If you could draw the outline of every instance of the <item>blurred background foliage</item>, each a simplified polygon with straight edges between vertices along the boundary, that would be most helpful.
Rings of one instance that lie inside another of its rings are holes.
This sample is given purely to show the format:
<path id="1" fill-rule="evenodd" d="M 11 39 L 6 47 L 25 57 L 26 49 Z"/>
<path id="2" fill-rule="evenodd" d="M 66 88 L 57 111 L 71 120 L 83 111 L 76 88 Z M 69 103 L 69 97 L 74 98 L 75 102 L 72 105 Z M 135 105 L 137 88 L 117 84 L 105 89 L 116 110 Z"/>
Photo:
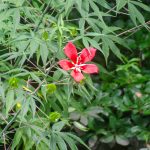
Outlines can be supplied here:
<path id="1" fill-rule="evenodd" d="M 0 141 L 1 149 L 44 150 L 65 150 L 69 149 L 74 150 L 80 149 L 105 150 L 109 150 L 113 149 L 117 150 L 147 150 L 150 146 L 150 47 L 150 0 L 49 0 L 1 0 L 0 3 L 0 111 L 0 128 L 1 136 Z M 87 76 L 81 83 L 77 83 L 71 78 L 69 73 L 59 68 L 57 62 L 65 57 L 63 49 L 68 41 L 72 41 L 77 46 L 78 50 L 82 50 L 82 48 L 91 46 L 97 48 L 97 53 L 94 60 L 101 72 L 97 75 Z"/>

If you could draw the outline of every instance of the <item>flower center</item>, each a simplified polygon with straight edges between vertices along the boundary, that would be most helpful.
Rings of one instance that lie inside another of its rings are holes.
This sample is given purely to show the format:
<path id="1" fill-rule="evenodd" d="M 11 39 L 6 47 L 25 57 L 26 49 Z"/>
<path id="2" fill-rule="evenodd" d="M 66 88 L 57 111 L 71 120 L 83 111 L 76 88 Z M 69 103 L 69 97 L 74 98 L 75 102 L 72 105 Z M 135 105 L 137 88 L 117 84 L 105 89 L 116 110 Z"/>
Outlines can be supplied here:
<path id="1" fill-rule="evenodd" d="M 81 67 L 87 64 L 74 64 L 73 62 L 74 67 L 70 68 L 79 72 L 81 72 L 82 68 L 81 70 Z"/>
<path id="2" fill-rule="evenodd" d="M 80 59 L 80 57 L 77 57 L 77 59 L 76 63 L 73 62 L 71 63 L 75 66 L 70 69 L 75 70 L 77 70 L 75 71 L 81 72 L 82 68 L 81 70 L 81 67 L 87 65 L 85 64 L 81 64 Z"/>
<path id="3" fill-rule="evenodd" d="M 80 65 L 76 64 L 75 64 L 74 68 L 76 69 L 74 70 L 81 72 L 81 70 Z"/>

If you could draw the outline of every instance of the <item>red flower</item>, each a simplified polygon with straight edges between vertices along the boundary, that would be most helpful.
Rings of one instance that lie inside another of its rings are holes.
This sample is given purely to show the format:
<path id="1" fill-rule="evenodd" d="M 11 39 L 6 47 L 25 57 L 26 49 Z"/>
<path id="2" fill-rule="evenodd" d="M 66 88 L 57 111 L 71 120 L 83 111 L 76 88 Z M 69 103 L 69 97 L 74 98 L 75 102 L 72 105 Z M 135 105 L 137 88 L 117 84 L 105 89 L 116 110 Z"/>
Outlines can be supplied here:
<path id="1" fill-rule="evenodd" d="M 94 73 L 98 73 L 98 67 L 94 64 L 84 64 L 89 61 L 90 61 L 94 58 L 96 51 L 96 49 L 92 48 L 87 49 L 85 48 L 82 50 L 80 55 L 78 56 L 76 47 L 70 42 L 65 46 L 64 51 L 64 52 L 66 55 L 71 61 L 70 61 L 66 59 L 60 60 L 58 63 L 61 67 L 62 68 L 65 70 L 72 70 L 71 75 L 74 79 L 75 81 L 80 82 L 83 78 L 84 80 L 84 77 L 82 73 L 80 72 L 83 71 L 85 73 L 90 74 Z"/>

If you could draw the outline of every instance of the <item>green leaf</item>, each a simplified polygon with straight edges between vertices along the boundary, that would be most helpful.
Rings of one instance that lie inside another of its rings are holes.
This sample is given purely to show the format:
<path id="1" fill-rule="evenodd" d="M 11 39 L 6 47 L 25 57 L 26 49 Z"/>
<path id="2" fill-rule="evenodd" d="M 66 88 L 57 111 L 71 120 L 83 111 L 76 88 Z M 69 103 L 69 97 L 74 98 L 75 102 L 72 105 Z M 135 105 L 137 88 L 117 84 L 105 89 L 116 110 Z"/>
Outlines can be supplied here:
<path id="1" fill-rule="evenodd" d="M 60 137 L 58 133 L 56 140 L 57 140 L 57 143 L 60 150 L 67 150 L 67 146 L 64 140 L 61 136 Z"/>
<path id="2" fill-rule="evenodd" d="M 102 1 L 98 0 L 94 0 L 95 2 L 107 9 L 111 9 L 111 7 L 109 6 L 107 1 L 105 0 L 100 0 Z"/>
<path id="3" fill-rule="evenodd" d="M 109 134 L 108 135 L 102 138 L 101 137 L 101 141 L 105 143 L 109 143 L 113 141 L 114 140 L 114 136 Z"/>
<path id="4" fill-rule="evenodd" d="M 121 145 L 126 146 L 129 144 L 129 140 L 125 137 L 120 135 L 118 135 L 114 138 L 116 138 L 116 142 Z"/>
<path id="5" fill-rule="evenodd" d="M 51 132 L 50 143 L 50 150 L 57 150 L 56 141 L 56 134 L 52 133 Z"/>
<path id="6" fill-rule="evenodd" d="M 117 10 L 118 11 L 124 7 L 127 3 L 127 1 L 125 0 L 116 0 Z"/>
<path id="7" fill-rule="evenodd" d="M 118 48 L 114 43 L 113 41 L 109 40 L 106 41 L 109 43 L 107 43 L 109 46 L 112 52 L 121 60 L 122 60 L 122 54 L 121 54 L 119 49 Z"/>
<path id="8" fill-rule="evenodd" d="M 47 47 L 46 44 L 41 44 L 40 47 L 40 55 L 42 59 L 44 65 L 46 65 L 47 60 L 49 52 Z"/>
<path id="9" fill-rule="evenodd" d="M 57 99 L 62 106 L 64 110 L 68 110 L 67 109 L 68 106 L 66 101 L 64 101 L 64 100 L 61 93 L 60 94 L 58 90 L 56 90 L 54 94 Z"/>
<path id="10" fill-rule="evenodd" d="M 56 123 L 52 126 L 52 130 L 55 131 L 61 131 L 65 125 L 65 122 L 63 121 L 61 121 Z"/>
<path id="11" fill-rule="evenodd" d="M 37 42 L 33 39 L 32 41 L 31 39 L 30 46 L 30 53 L 29 58 L 31 58 L 38 48 L 39 47 L 39 43 Z"/>
<path id="12" fill-rule="evenodd" d="M 45 86 L 42 86 L 41 88 L 41 92 L 47 102 L 47 90 Z"/>
<path id="13" fill-rule="evenodd" d="M 84 146 L 89 150 L 90 150 L 88 146 L 78 137 L 75 135 L 70 133 L 66 133 L 66 134 L 78 142 Z"/>
<path id="14" fill-rule="evenodd" d="M 109 47 L 108 43 L 107 38 L 102 38 L 102 48 L 106 62 L 107 65 L 107 61 L 109 54 Z"/>
<path id="15" fill-rule="evenodd" d="M 93 37 L 98 36 L 103 36 L 105 35 L 100 33 L 94 32 L 89 32 L 84 35 L 89 36 L 95 36 Z"/>
<path id="16" fill-rule="evenodd" d="M 74 0 L 66 0 L 65 7 L 65 14 L 67 14 L 70 9 L 71 9 L 74 4 Z"/>
<path id="17" fill-rule="evenodd" d="M 88 131 L 88 128 L 84 126 L 78 122 L 74 121 L 73 123 L 75 127 L 83 131 Z"/>
<path id="18" fill-rule="evenodd" d="M 137 25 L 137 23 L 136 18 L 142 25 L 147 26 L 145 24 L 145 20 L 143 16 L 133 4 L 129 3 L 128 4 L 128 5 L 130 16 L 135 25 Z"/>
<path id="19" fill-rule="evenodd" d="M 98 6 L 93 2 L 95 1 L 89 1 L 91 7 L 96 14 L 100 19 L 101 20 L 103 21 L 102 17 L 101 13 L 102 14 L 99 9 Z"/>
<path id="20" fill-rule="evenodd" d="M 33 140 L 29 139 L 28 139 L 25 144 L 25 146 L 24 150 L 31 150 L 34 144 L 35 144 Z"/>
<path id="21" fill-rule="evenodd" d="M 110 116 L 109 119 L 109 124 L 112 129 L 115 129 L 117 124 L 117 120 L 114 116 Z"/>
<path id="22" fill-rule="evenodd" d="M 0 7 L 0 11 L 3 10 L 7 9 L 9 6 L 9 5 L 1 2 Z"/>
<path id="23" fill-rule="evenodd" d="M 14 29 L 15 31 L 18 27 L 20 22 L 20 10 L 17 8 L 15 8 L 14 11 L 13 19 Z"/>
<path id="24" fill-rule="evenodd" d="M 32 97 L 28 100 L 30 101 L 31 111 L 33 115 L 33 119 L 35 117 L 36 109 L 36 105 L 35 101 Z"/>
<path id="25" fill-rule="evenodd" d="M 89 44 L 87 39 L 84 37 L 83 36 L 82 41 L 84 46 L 88 49 L 89 48 Z"/>
<path id="26" fill-rule="evenodd" d="M 76 0 L 78 1 L 74 1 L 76 2 L 78 11 L 81 13 L 81 11 L 83 11 L 81 7 L 82 7 L 82 1 L 84 0 Z"/>
<path id="27" fill-rule="evenodd" d="M 91 46 L 101 51 L 103 54 L 104 56 L 104 53 L 102 49 L 100 47 L 97 41 L 87 37 L 86 39 L 88 40 Z"/>
<path id="28" fill-rule="evenodd" d="M 137 10 L 134 5 L 133 5 L 130 3 L 128 3 L 128 8 L 130 16 L 134 24 L 137 25 L 136 18 L 136 14 Z"/>
<path id="29" fill-rule="evenodd" d="M 78 148 L 76 147 L 74 139 L 70 138 L 67 134 L 66 136 L 66 133 L 62 132 L 63 133 L 60 132 L 59 134 L 66 142 L 69 146 L 71 150 L 78 150 Z"/>
<path id="30" fill-rule="evenodd" d="M 15 134 L 12 145 L 11 149 L 13 150 L 19 145 L 22 135 L 22 131 L 19 129 L 18 129 Z"/>
<path id="31" fill-rule="evenodd" d="M 79 22 L 79 26 L 81 37 L 84 35 L 84 31 L 85 21 L 84 19 L 80 19 Z"/>
<path id="32" fill-rule="evenodd" d="M 14 89 L 13 91 L 12 89 L 8 91 L 6 97 L 6 115 L 8 115 L 8 113 L 12 108 L 14 104 Z"/>
<path id="33" fill-rule="evenodd" d="M 58 70 L 56 70 L 53 75 L 53 79 L 56 81 L 58 81 L 62 75 L 62 73 Z"/>
<path id="34" fill-rule="evenodd" d="M 30 72 L 30 74 L 32 78 L 32 79 L 36 81 L 40 84 L 41 82 L 40 78 L 33 72 Z"/>
<path id="35" fill-rule="evenodd" d="M 20 114 L 22 118 L 21 119 L 23 120 L 25 115 L 26 115 L 29 110 L 29 107 L 30 103 L 29 99 L 26 99 L 23 104 L 23 106 L 21 110 L 21 113 Z"/>
<path id="36" fill-rule="evenodd" d="M 146 11 L 150 11 L 150 7 L 140 2 L 136 1 L 131 1 L 131 3 L 136 5 L 140 7 Z"/>

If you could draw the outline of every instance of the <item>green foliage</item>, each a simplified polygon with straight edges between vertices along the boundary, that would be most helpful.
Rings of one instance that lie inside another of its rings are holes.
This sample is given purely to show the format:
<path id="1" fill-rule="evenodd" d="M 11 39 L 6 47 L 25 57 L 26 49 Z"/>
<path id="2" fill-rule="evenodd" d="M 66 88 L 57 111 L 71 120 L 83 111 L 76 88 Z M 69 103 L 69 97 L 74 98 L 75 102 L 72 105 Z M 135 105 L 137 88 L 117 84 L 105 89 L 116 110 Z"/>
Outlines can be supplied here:
<path id="1" fill-rule="evenodd" d="M 116 0 L 112 1 L 106 0 L 29 0 L 4 0 L 0 2 L 0 129 L 1 135 L 0 142 L 3 147 L 9 147 L 13 150 L 17 149 L 30 150 L 65 150 L 70 149 L 72 150 L 92 148 L 97 142 L 108 143 L 115 143 L 125 146 L 131 144 L 132 139 L 138 139 L 138 141 L 143 141 L 144 145 L 148 144 L 150 140 L 150 128 L 149 123 L 150 109 L 150 68 L 150 59 L 149 45 L 150 41 L 149 25 L 150 13 L 149 1 L 121 0 Z M 70 72 L 64 70 L 59 67 L 57 62 L 61 59 L 65 58 L 63 47 L 70 41 L 75 43 L 79 52 L 85 47 L 93 47 L 97 49 L 96 55 L 93 61 L 96 63 L 100 70 L 99 75 L 88 75 L 84 74 L 85 78 L 80 83 L 76 83 L 70 75 Z M 93 139 L 95 142 L 92 147 L 90 143 Z"/>

